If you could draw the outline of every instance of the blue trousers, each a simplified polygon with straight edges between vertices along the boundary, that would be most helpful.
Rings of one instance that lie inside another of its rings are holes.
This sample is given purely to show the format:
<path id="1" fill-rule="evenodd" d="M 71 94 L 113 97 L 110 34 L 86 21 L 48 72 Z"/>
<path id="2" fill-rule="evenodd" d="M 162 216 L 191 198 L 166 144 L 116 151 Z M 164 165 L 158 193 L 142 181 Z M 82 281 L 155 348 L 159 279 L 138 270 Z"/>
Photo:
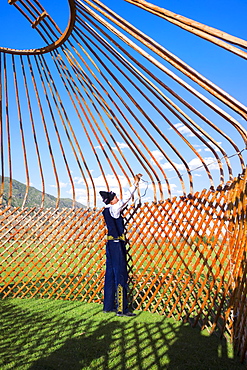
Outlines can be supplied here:
<path id="1" fill-rule="evenodd" d="M 106 246 L 106 267 L 104 287 L 104 311 L 110 311 L 117 310 L 118 313 L 127 313 L 128 311 L 127 293 L 128 285 L 128 278 L 126 258 L 126 253 L 125 242 L 120 241 L 108 240 Z"/>

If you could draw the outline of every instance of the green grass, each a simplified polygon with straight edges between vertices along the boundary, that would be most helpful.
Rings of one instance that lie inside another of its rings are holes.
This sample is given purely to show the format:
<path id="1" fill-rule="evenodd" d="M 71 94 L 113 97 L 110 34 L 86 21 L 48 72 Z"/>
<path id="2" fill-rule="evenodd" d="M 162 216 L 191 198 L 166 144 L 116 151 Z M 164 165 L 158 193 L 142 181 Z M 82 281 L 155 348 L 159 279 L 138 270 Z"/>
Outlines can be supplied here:
<path id="1" fill-rule="evenodd" d="M 101 305 L 67 301 L 55 301 L 44 299 L 15 299 L 0 300 L 0 333 L 1 337 L 0 346 L 0 369 L 41 370 L 78 370 L 82 369 L 99 370 L 152 370 L 175 369 L 187 370 L 211 369 L 224 370 L 245 369 L 238 357 L 234 357 L 232 346 L 214 335 L 210 336 L 205 331 L 201 332 L 197 329 L 190 326 L 159 315 L 146 312 L 138 312 L 135 318 L 118 317 L 114 314 L 103 314 Z"/>

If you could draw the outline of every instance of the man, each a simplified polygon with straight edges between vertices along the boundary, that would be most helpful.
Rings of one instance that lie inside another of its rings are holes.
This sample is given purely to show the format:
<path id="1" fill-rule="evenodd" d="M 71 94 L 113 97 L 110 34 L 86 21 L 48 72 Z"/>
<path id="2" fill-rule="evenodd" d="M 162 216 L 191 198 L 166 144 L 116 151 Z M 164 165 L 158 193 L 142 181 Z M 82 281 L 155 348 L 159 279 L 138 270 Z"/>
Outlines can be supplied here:
<path id="1" fill-rule="evenodd" d="M 99 192 L 103 201 L 106 205 L 103 214 L 108 229 L 106 249 L 106 268 L 104 288 L 104 312 L 117 312 L 117 316 L 135 316 L 128 308 L 127 296 L 128 282 L 128 277 L 126 257 L 126 249 L 125 244 L 126 244 L 124 232 L 124 222 L 121 213 L 124 208 L 134 193 L 137 188 L 142 175 L 139 174 L 134 177 L 134 183 L 129 190 L 129 195 L 127 198 L 119 200 L 115 193 L 111 191 L 112 192 L 101 191 Z"/>

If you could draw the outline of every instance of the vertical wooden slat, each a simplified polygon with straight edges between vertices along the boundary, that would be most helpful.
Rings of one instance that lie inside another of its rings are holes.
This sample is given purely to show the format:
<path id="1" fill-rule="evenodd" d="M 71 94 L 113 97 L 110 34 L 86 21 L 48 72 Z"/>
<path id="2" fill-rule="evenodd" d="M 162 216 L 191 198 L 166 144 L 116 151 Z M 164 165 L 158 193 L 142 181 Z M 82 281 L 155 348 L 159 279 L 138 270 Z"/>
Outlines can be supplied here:
<path id="1" fill-rule="evenodd" d="M 13 75 L 14 83 L 16 98 L 17 109 L 19 122 L 21 139 L 23 152 L 24 165 L 26 181 L 26 189 L 25 194 L 23 200 L 22 207 L 24 207 L 26 202 L 29 190 L 30 184 L 30 180 L 28 162 L 27 157 L 26 142 L 25 138 L 23 121 L 22 116 L 20 98 L 17 75 L 16 66 L 16 58 L 19 58 L 12 55 L 12 61 Z"/>
<path id="2" fill-rule="evenodd" d="M 6 120 L 6 124 L 7 144 L 7 152 L 8 154 L 7 159 L 9 174 L 9 187 L 8 202 L 7 202 L 9 206 L 11 205 L 13 190 L 13 181 L 12 166 L 11 145 L 10 125 L 9 112 L 9 102 L 8 85 L 7 80 L 8 82 L 7 75 L 7 70 L 6 55 L 5 53 L 3 57 L 4 61 L 4 92 L 5 104 Z"/>
<path id="3" fill-rule="evenodd" d="M 34 117 L 31 104 L 29 89 L 29 86 L 27 82 L 26 71 L 25 71 L 23 58 L 24 57 L 20 56 L 21 62 L 22 71 L 24 80 L 24 83 L 27 100 L 29 113 L 32 129 L 36 152 L 38 164 L 41 180 L 42 195 L 40 207 L 43 208 L 44 204 L 45 196 L 45 186 L 44 175 L 42 165 L 40 152 L 37 138 L 35 126 Z"/>
<path id="4" fill-rule="evenodd" d="M 40 113 L 40 115 L 42 122 L 44 130 L 50 156 L 54 174 L 55 179 L 56 183 L 57 195 L 57 199 L 56 206 L 58 207 L 60 199 L 60 188 L 59 179 L 58 175 L 54 156 L 51 142 L 46 122 L 46 118 L 44 113 L 44 109 L 41 102 L 40 95 L 32 65 L 30 57 L 28 55 L 28 62 L 31 76 L 35 94 Z"/>
<path id="5" fill-rule="evenodd" d="M 57 138 L 60 150 L 61 150 L 62 157 L 64 161 L 67 173 L 70 181 L 72 192 L 72 196 L 73 206 L 75 206 L 75 189 L 74 182 L 72 177 L 71 172 L 66 155 L 63 144 L 62 143 L 61 136 L 56 122 L 55 115 L 53 111 L 51 102 L 49 98 L 44 79 L 41 72 L 41 67 L 43 67 L 43 71 L 47 83 L 49 87 L 50 86 L 50 82 L 47 76 L 48 73 L 49 75 L 49 69 L 48 71 L 44 69 L 44 65 L 40 66 L 38 62 L 38 58 L 34 58 L 36 59 L 36 63 L 37 69 L 38 70 L 44 94 L 51 117 L 54 128 Z M 57 107 L 57 103 L 54 95 L 52 93 L 53 100 L 55 100 Z"/>

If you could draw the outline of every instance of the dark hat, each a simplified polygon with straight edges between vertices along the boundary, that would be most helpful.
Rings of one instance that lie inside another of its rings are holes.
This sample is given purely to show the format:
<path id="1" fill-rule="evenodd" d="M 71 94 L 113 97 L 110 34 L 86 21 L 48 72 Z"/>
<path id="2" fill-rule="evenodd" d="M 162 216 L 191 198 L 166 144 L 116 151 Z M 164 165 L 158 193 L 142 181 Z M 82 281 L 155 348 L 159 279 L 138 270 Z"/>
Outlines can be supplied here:
<path id="1" fill-rule="evenodd" d="M 113 200 L 116 195 L 115 193 L 111 191 L 109 192 L 104 191 L 100 191 L 99 194 L 101 195 L 103 202 L 107 205 Z"/>

